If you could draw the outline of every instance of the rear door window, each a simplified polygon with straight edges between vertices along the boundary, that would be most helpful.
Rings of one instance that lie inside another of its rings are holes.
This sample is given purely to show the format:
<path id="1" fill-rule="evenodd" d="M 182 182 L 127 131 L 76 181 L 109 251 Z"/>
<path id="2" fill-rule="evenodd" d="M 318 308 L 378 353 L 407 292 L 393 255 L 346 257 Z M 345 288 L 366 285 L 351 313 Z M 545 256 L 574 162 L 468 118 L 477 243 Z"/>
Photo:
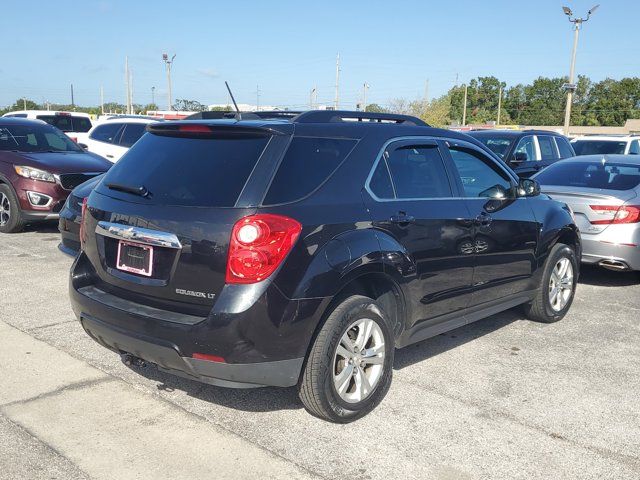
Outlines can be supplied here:
<path id="1" fill-rule="evenodd" d="M 146 124 L 136 123 L 132 123 L 130 124 L 125 124 L 124 130 L 120 138 L 119 143 L 120 146 L 128 148 L 138 141 L 145 132 Z"/>
<path id="2" fill-rule="evenodd" d="M 547 135 L 538 135 L 538 142 L 540 150 L 542 160 L 553 160 L 558 158 L 557 154 L 555 150 L 555 146 L 552 137 Z"/>
<path id="3" fill-rule="evenodd" d="M 224 137 L 216 138 L 177 137 L 149 134 L 142 137 L 109 171 L 98 189 L 103 194 L 135 201 L 140 197 L 110 189 L 105 185 L 113 183 L 136 187 L 144 186 L 151 194 L 142 201 L 158 205 L 198 206 L 207 207 L 233 207 L 259 158 L 268 142 L 270 136 L 249 134 L 233 138 Z"/>
<path id="4" fill-rule="evenodd" d="M 294 137 L 289 146 L 265 197 L 263 204 L 271 205 L 294 202 L 308 196 L 327 180 L 346 158 L 356 144 L 357 140 L 310 137 Z"/>

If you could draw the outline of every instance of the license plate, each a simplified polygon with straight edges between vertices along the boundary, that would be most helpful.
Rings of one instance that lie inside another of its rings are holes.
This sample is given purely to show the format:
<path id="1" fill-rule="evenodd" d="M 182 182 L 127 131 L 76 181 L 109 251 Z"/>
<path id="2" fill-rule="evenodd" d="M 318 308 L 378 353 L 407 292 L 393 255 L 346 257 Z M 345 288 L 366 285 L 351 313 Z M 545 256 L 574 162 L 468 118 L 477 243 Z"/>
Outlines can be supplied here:
<path id="1" fill-rule="evenodd" d="M 120 270 L 149 277 L 152 275 L 153 259 L 153 247 L 151 246 L 120 240 L 118 246 L 117 260 L 116 267 Z"/>

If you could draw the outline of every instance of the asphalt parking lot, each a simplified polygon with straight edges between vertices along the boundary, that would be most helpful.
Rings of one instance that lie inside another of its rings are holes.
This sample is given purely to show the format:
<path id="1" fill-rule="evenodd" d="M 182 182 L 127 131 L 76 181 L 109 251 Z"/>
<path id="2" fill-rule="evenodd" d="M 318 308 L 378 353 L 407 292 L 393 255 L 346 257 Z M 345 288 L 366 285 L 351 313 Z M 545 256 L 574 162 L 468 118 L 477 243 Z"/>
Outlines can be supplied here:
<path id="1" fill-rule="evenodd" d="M 584 269 L 572 310 L 561 323 L 546 325 L 529 322 L 515 309 L 396 352 L 393 384 L 383 403 L 366 417 L 350 425 L 333 425 L 310 416 L 298 401 L 295 389 L 226 390 L 169 376 L 150 366 L 134 371 L 122 364 L 117 356 L 89 340 L 75 320 L 67 299 L 67 272 L 72 260 L 57 251 L 58 235 L 54 224 L 29 227 L 25 233 L 0 236 L 0 337 L 6 341 L 0 352 L 0 478 L 199 478 L 208 473 L 216 478 L 240 478 L 463 479 L 640 478 L 640 282 L 634 274 L 613 273 L 598 269 Z"/>

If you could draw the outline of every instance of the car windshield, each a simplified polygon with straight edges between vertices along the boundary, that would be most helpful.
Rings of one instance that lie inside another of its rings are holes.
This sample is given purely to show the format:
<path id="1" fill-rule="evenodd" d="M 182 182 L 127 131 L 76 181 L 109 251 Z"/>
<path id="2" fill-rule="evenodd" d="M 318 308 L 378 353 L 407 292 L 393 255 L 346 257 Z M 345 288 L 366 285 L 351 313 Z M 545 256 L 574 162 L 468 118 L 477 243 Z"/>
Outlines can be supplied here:
<path id="1" fill-rule="evenodd" d="M 588 162 L 571 162 L 563 161 L 555 164 L 542 171 L 534 178 L 543 185 L 549 185 L 616 190 L 629 190 L 637 187 L 640 183 L 640 164 L 608 163 L 604 164 L 600 161 Z"/>
<path id="2" fill-rule="evenodd" d="M 504 136 L 472 135 L 486 146 L 493 152 L 501 158 L 504 159 L 513 141 L 513 137 Z"/>
<path id="3" fill-rule="evenodd" d="M 0 125 L 0 150 L 7 151 L 30 152 L 83 152 L 82 149 L 59 130 L 48 125 L 33 122 L 33 124 L 7 125 Z"/>
<path id="4" fill-rule="evenodd" d="M 576 155 L 607 154 L 624 154 L 627 143 L 626 141 L 610 140 L 577 140 L 572 143 Z"/>

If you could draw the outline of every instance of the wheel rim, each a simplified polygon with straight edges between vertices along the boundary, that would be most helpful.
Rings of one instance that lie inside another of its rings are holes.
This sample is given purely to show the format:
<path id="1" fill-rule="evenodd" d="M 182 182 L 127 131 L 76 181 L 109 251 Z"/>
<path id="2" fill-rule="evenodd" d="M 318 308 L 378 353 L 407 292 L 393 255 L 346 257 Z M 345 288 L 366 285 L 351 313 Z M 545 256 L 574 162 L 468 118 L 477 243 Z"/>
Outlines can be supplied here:
<path id="1" fill-rule="evenodd" d="M 384 336 L 380 327 L 376 322 L 370 319 L 359 319 L 350 325 L 342 336 L 334 354 L 333 377 L 335 389 L 342 400 L 349 403 L 356 403 L 368 398 L 377 386 L 383 373 L 385 354 Z"/>
<path id="2" fill-rule="evenodd" d="M 552 271 L 549 284 L 549 300 L 551 308 L 557 312 L 561 311 L 569 301 L 573 292 L 573 266 L 568 258 L 562 258 L 557 262 Z"/>
<path id="3" fill-rule="evenodd" d="M 4 193 L 0 192 L 0 226 L 4 226 L 9 222 L 10 218 L 10 203 L 8 197 Z"/>

